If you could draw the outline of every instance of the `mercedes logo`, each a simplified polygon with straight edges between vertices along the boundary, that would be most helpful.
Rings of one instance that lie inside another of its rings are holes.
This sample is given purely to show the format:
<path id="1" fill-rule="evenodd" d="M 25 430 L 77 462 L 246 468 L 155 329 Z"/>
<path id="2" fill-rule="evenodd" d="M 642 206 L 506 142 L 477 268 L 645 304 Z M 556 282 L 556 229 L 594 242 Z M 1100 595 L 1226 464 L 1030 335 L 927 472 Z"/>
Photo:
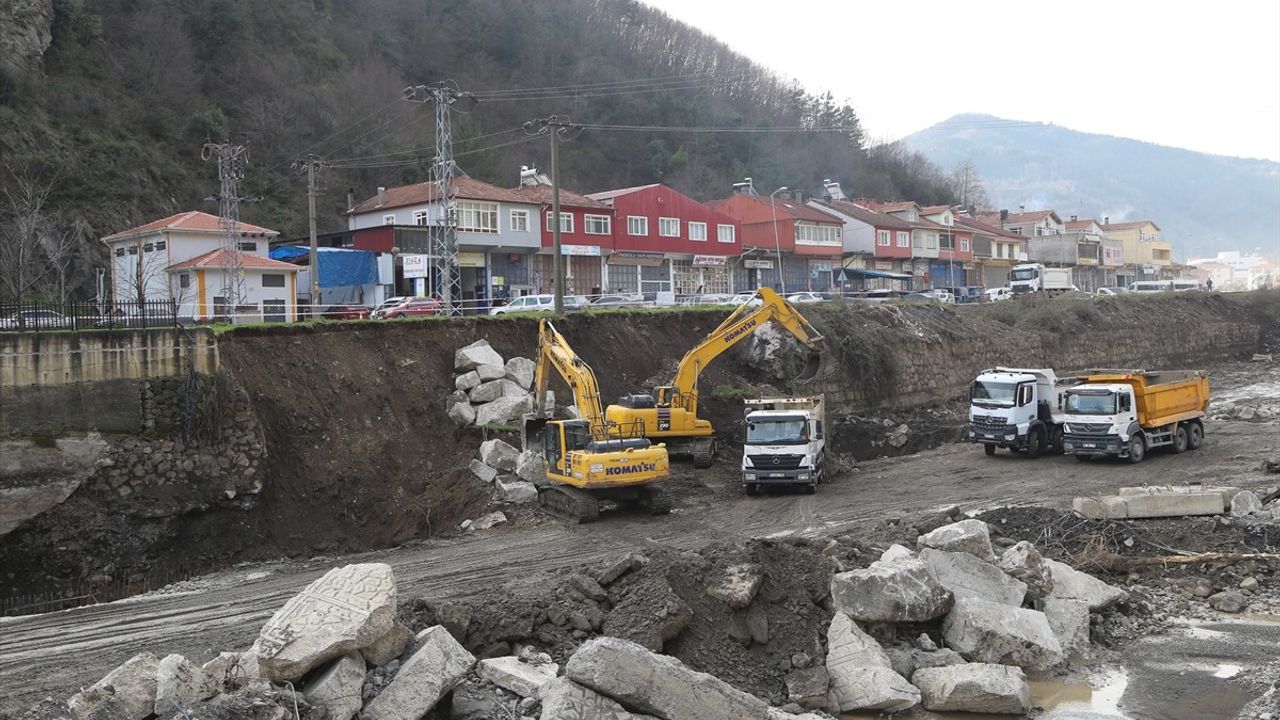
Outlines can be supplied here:
<path id="1" fill-rule="evenodd" d="M 772 458 L 772 464 L 777 465 L 779 465 L 781 461 L 779 456 L 775 455 Z"/>

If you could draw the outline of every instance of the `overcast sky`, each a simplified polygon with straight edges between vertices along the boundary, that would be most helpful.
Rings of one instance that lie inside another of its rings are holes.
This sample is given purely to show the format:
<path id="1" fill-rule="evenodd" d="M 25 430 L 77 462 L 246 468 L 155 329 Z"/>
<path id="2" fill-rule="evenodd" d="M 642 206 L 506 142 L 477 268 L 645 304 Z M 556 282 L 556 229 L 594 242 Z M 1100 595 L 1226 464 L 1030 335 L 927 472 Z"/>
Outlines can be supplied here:
<path id="1" fill-rule="evenodd" d="M 1115 135 L 1210 153 L 1280 160 L 1280 3 L 1275 0 L 1214 0 L 1210 2 L 1131 0 L 968 0 L 898 0 L 894 2 L 764 2 L 760 0 L 643 0 L 707 32 L 775 72 L 800 81 L 812 92 L 830 91 L 854 106 L 871 140 L 896 139 L 963 112 L 979 112 L 1010 119 L 1049 122 L 1077 130 Z"/>

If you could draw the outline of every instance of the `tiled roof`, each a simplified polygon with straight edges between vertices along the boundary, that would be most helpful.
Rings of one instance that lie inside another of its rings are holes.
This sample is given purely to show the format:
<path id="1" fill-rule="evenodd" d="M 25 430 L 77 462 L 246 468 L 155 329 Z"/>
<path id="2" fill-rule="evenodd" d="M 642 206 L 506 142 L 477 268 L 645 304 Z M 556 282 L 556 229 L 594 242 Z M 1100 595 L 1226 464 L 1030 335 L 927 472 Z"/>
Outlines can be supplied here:
<path id="1" fill-rule="evenodd" d="M 191 259 L 171 265 L 167 269 L 171 271 L 178 270 L 210 268 L 224 268 L 233 266 L 231 252 L 223 248 L 219 248 Z M 255 254 L 241 253 L 240 258 L 240 266 L 247 269 L 255 269 L 289 271 L 295 272 L 299 270 L 299 266 L 275 260 Z"/>
<path id="2" fill-rule="evenodd" d="M 779 198 L 772 198 L 756 195 L 736 195 L 729 198 L 703 203 L 709 207 L 732 216 L 732 213 L 725 210 L 725 206 L 735 198 L 740 197 L 767 206 L 772 205 L 776 212 L 790 215 L 797 220 L 822 223 L 835 224 L 842 223 L 839 219 L 803 204 Z"/>
<path id="3" fill-rule="evenodd" d="M 1148 224 L 1152 225 L 1158 230 L 1161 228 L 1152 221 L 1144 220 L 1134 221 L 1118 223 L 1113 223 L 1101 226 L 1103 230 L 1123 230 L 1140 228 Z"/>
<path id="4" fill-rule="evenodd" d="M 426 204 L 438 200 L 440 195 L 438 186 L 430 181 L 405 186 L 386 188 L 386 201 L 380 204 L 378 195 L 363 201 L 347 212 L 347 214 L 360 214 L 407 206 Z M 525 203 L 530 202 L 517 195 L 515 191 L 501 188 L 467 176 L 459 176 L 451 180 L 451 191 L 455 198 L 502 202 Z"/>
<path id="5" fill-rule="evenodd" d="M 222 232 L 219 217 L 200 211 L 187 211 L 107 236 L 103 241 L 107 241 L 168 230 L 177 230 L 193 232 Z M 278 235 L 276 231 L 239 221 L 238 228 L 241 234 L 253 234 Z"/>
<path id="6" fill-rule="evenodd" d="M 1073 231 L 1083 230 L 1096 223 L 1097 222 L 1089 218 L 1084 220 L 1072 220 L 1065 223 L 1066 230 Z"/>
<path id="7" fill-rule="evenodd" d="M 1051 216 L 1060 222 L 1060 219 L 1053 210 L 1040 210 L 1020 213 L 1009 213 L 1007 217 L 1003 221 L 1004 224 L 1018 224 L 1030 222 L 1038 222 Z M 999 226 L 1002 222 L 1000 213 L 985 213 L 979 216 L 980 221 Z"/>
<path id="8" fill-rule="evenodd" d="M 1025 240 L 1025 236 L 1017 234 L 986 222 L 969 217 L 960 216 L 955 219 L 956 225 L 964 227 L 979 232 L 995 236 L 1020 240 Z"/>
<path id="9" fill-rule="evenodd" d="M 819 203 L 845 215 L 849 216 L 875 227 L 902 229 L 910 229 L 914 227 L 912 223 L 895 216 L 873 211 L 849 201 L 827 200 L 818 200 Z"/>
<path id="10" fill-rule="evenodd" d="M 509 191 L 517 195 L 523 202 L 550 205 L 552 201 L 552 187 L 547 185 L 539 184 L 537 185 L 520 187 Z M 560 203 L 562 207 L 573 207 L 591 209 L 609 209 L 608 205 L 575 192 L 560 188 Z"/>
<path id="11" fill-rule="evenodd" d="M 637 186 L 587 194 L 586 197 L 594 200 L 603 201 L 649 188 L 658 187 L 661 183 L 652 183 L 645 185 Z"/>
<path id="12" fill-rule="evenodd" d="M 921 207 L 920 210 L 921 214 L 928 215 L 939 214 L 952 209 L 952 207 L 947 205 L 938 205 L 932 206 Z"/>
<path id="13" fill-rule="evenodd" d="M 918 207 L 914 201 L 900 201 L 887 203 L 866 199 L 857 199 L 856 203 L 867 207 L 878 212 L 884 213 L 901 212 L 912 208 L 913 206 Z"/>

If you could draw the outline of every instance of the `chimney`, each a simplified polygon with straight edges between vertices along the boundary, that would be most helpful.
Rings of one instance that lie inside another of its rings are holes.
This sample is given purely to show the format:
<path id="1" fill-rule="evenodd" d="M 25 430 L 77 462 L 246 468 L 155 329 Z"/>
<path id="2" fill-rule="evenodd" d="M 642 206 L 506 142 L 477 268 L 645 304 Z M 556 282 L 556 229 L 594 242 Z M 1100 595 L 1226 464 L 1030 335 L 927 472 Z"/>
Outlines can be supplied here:
<path id="1" fill-rule="evenodd" d="M 347 201 L 347 207 L 348 211 L 353 210 L 355 206 L 355 199 L 354 192 L 353 188 L 348 188 L 346 195 Z"/>
<path id="2" fill-rule="evenodd" d="M 777 194 L 780 200 L 790 201 L 792 197 L 792 191 L 788 189 L 783 191 Z"/>
<path id="3" fill-rule="evenodd" d="M 1019 208 L 1019 213 L 1025 213 L 1025 205 L 1020 205 Z"/>
<path id="4" fill-rule="evenodd" d="M 387 201 L 386 187 L 382 186 L 377 187 L 378 207 L 381 207 L 385 205 Z"/>
<path id="5" fill-rule="evenodd" d="M 1006 222 L 1008 220 L 1009 212 L 1007 209 L 1002 209 L 1000 212 L 1000 219 L 1002 223 Z"/>
<path id="6" fill-rule="evenodd" d="M 1109 216 L 1104 216 L 1103 222 L 1103 226 L 1110 225 L 1109 218 Z"/>
<path id="7" fill-rule="evenodd" d="M 847 200 L 847 198 L 838 182 L 826 178 L 823 182 L 823 186 L 827 199 L 831 200 L 840 201 Z"/>
<path id="8" fill-rule="evenodd" d="M 1078 220 L 1078 216 L 1074 214 L 1070 216 L 1070 220 L 1071 222 L 1075 222 Z"/>

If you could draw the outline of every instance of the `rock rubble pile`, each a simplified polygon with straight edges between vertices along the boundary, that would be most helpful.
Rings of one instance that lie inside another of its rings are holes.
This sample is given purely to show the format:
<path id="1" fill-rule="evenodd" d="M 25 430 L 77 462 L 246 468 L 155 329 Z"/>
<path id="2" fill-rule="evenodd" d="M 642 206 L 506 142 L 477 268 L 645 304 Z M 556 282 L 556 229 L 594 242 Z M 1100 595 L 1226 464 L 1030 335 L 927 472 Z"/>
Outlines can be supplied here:
<path id="1" fill-rule="evenodd" d="M 533 407 L 531 393 L 536 366 L 533 361 L 522 357 L 514 357 L 506 361 L 483 339 L 455 351 L 454 361 L 455 377 L 455 390 L 446 400 L 446 410 L 449 417 L 458 425 L 483 427 L 508 424 L 518 420 Z M 548 406 L 554 405 L 554 397 L 548 390 Z"/>

